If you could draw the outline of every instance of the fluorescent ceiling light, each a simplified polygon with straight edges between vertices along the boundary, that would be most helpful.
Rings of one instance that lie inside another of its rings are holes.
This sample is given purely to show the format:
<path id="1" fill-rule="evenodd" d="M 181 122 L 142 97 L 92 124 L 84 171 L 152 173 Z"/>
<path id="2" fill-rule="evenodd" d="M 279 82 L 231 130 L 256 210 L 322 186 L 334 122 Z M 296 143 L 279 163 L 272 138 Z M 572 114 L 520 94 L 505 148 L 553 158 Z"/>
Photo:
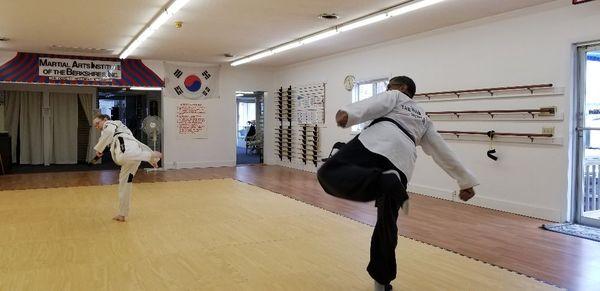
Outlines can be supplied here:
<path id="1" fill-rule="evenodd" d="M 274 54 L 289 50 L 297 47 L 302 45 L 303 43 L 299 41 L 295 41 L 275 48 L 272 50 Z"/>
<path id="2" fill-rule="evenodd" d="M 154 18 L 150 24 L 146 27 L 144 29 L 122 52 L 119 57 L 120 59 L 124 59 L 128 57 L 141 43 L 149 37 L 174 15 L 178 11 L 190 0 L 175 0 L 165 9 L 161 13 L 158 17 Z"/>
<path id="3" fill-rule="evenodd" d="M 424 0 L 418 2 L 405 5 L 393 10 L 389 11 L 388 14 L 390 17 L 397 16 L 403 14 L 432 5 L 433 5 L 446 0 Z"/>
<path id="4" fill-rule="evenodd" d="M 347 31 L 364 26 L 378 22 L 386 19 L 390 17 L 385 13 L 381 13 L 361 20 L 344 25 L 338 28 L 339 31 L 343 32 Z"/>
<path id="5" fill-rule="evenodd" d="M 145 31 L 151 30 L 149 31 L 155 31 L 167 21 L 171 16 L 171 14 L 170 14 L 165 11 L 163 11 L 151 24 Z"/>
<path id="6" fill-rule="evenodd" d="M 166 10 L 169 14 L 173 15 L 174 14 L 182 8 L 189 0 L 175 0 Z"/>
<path id="7" fill-rule="evenodd" d="M 273 51 L 269 50 L 267 50 L 251 56 L 235 61 L 232 64 L 231 62 L 231 66 L 235 66 L 250 62 L 269 56 L 273 54 Z"/>
<path id="8" fill-rule="evenodd" d="M 346 32 L 361 27 L 388 19 L 388 18 L 400 15 L 445 1 L 446 0 L 422 0 L 420 1 L 412 1 L 407 4 L 400 4 L 380 12 L 376 14 L 356 19 L 356 20 L 334 27 L 312 35 L 309 35 L 291 42 L 267 49 L 254 55 L 248 56 L 237 60 L 231 63 L 231 66 L 236 66 L 257 60 L 268 56 L 286 51 L 300 46 L 318 41 L 339 34 L 337 33 Z"/>
<path id="9" fill-rule="evenodd" d="M 247 61 L 252 61 L 257 60 L 271 55 L 274 53 L 270 50 L 268 50 L 251 56 L 247 58 L 249 60 Z"/>
<path id="10" fill-rule="evenodd" d="M 243 94 L 241 95 L 248 94 L 254 94 L 254 92 L 252 91 L 236 91 L 237 94 Z"/>
<path id="11" fill-rule="evenodd" d="M 161 87 L 131 87 L 128 89 L 132 90 L 136 90 L 151 91 L 162 91 L 163 88 Z"/>
<path id="12" fill-rule="evenodd" d="M 333 36 L 339 33 L 340 32 L 335 29 L 336 28 L 323 32 L 310 36 L 301 40 L 302 44 L 307 44 L 323 39 Z"/>

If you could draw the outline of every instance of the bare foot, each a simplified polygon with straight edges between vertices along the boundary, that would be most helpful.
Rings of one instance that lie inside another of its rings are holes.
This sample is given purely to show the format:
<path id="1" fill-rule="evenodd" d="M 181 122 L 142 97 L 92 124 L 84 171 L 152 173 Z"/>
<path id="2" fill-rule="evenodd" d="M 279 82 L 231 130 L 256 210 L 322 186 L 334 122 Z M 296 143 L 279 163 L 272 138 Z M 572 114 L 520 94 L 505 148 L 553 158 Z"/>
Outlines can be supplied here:
<path id="1" fill-rule="evenodd" d="M 118 215 L 114 217 L 113 220 L 121 222 L 125 222 L 125 217 L 121 215 Z"/>
<path id="2" fill-rule="evenodd" d="M 158 168 L 158 161 L 162 158 L 163 154 L 157 151 L 153 151 L 151 155 L 151 159 L 150 163 L 154 168 Z"/>

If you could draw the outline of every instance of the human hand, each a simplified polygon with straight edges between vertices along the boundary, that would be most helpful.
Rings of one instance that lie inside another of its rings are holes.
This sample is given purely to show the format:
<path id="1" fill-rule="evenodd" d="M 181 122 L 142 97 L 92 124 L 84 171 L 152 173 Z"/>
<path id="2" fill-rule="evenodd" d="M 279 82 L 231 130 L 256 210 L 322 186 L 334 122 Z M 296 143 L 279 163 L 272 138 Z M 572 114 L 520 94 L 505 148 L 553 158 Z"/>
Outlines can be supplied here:
<path id="1" fill-rule="evenodd" d="M 346 127 L 346 125 L 348 121 L 348 116 L 347 112 L 341 110 L 337 110 L 339 111 L 336 114 L 336 122 L 338 126 L 342 127 Z"/>
<path id="2" fill-rule="evenodd" d="M 475 196 L 475 192 L 473 188 L 472 187 L 470 188 L 460 190 L 459 196 L 461 200 L 466 202 L 467 201 L 471 199 L 471 198 Z"/>

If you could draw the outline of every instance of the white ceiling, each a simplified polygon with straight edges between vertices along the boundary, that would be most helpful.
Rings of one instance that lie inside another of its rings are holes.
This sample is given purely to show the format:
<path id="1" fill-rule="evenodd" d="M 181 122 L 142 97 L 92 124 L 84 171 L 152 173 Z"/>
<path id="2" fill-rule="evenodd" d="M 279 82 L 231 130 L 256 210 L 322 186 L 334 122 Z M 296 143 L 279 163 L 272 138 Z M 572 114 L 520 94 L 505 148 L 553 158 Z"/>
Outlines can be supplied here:
<path id="1" fill-rule="evenodd" d="M 224 0 L 191 0 L 173 19 L 162 27 L 132 54 L 131 58 L 154 59 L 208 63 L 221 63 L 233 60 L 222 55 L 229 52 L 239 57 L 250 54 L 403 2 L 403 0 Z M 0 37 L 9 37 L 10 41 L 0 43 L 0 49 L 5 50 L 47 53 L 65 53 L 50 49 L 51 45 L 74 47 L 111 49 L 115 57 L 124 47 L 169 1 L 165 0 L 104 0 L 100 1 L 66 0 L 45 1 L 33 0 L 0 0 Z M 334 37 L 279 54 L 259 61 L 263 65 L 277 66 L 289 64 L 418 33 L 526 7 L 553 1 L 549 0 L 448 0 L 437 5 L 338 35 Z M 317 15 L 324 12 L 337 13 L 342 18 L 332 21 L 318 19 Z M 184 22 L 183 28 L 176 29 L 173 23 L 176 19 Z"/>

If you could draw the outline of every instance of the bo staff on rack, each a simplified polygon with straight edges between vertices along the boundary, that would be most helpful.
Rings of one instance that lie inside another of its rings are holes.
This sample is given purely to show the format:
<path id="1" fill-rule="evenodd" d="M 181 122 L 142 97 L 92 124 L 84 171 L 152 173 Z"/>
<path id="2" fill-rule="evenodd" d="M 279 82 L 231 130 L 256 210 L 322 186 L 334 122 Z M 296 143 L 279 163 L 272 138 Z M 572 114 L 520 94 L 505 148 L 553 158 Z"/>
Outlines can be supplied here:
<path id="1" fill-rule="evenodd" d="M 489 96 L 494 96 L 494 92 L 507 91 L 528 90 L 532 95 L 535 90 L 546 89 L 552 88 L 554 84 L 536 84 L 534 85 L 525 85 L 519 86 L 499 87 L 487 88 L 475 89 L 463 90 L 449 91 L 445 91 L 425 93 L 421 93 L 415 94 L 415 97 L 425 97 L 429 99 L 433 96 L 454 95 L 458 98 L 462 95 L 466 94 L 481 93 L 487 93 L 491 95 Z"/>
<path id="2" fill-rule="evenodd" d="M 521 137 L 525 137 L 530 138 L 532 143 L 533 142 L 535 138 L 551 138 L 555 135 L 551 134 L 546 134 L 524 133 L 501 132 L 496 132 L 495 131 L 494 136 L 506 136 Z M 461 135 L 486 135 L 487 137 L 488 132 L 470 131 L 449 131 L 439 130 L 438 133 L 443 134 L 452 134 L 460 138 Z"/>

